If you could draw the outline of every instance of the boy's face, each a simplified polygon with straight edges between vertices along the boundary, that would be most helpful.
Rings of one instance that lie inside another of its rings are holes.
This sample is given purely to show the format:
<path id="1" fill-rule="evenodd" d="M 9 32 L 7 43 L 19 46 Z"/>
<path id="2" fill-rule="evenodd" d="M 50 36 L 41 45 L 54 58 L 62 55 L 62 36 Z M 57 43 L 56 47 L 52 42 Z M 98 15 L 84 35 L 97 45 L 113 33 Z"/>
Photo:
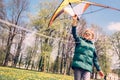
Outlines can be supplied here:
<path id="1" fill-rule="evenodd" d="M 92 40 L 94 36 L 93 32 L 89 30 L 85 31 L 85 33 L 83 35 L 84 38 L 88 40 Z"/>

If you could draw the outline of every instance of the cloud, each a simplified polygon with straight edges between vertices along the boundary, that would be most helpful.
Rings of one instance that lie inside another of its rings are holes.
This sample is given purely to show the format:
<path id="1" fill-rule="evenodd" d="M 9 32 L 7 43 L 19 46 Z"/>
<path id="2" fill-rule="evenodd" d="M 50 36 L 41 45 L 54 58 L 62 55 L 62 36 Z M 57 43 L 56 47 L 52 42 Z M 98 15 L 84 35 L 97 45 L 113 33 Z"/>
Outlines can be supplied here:
<path id="1" fill-rule="evenodd" d="M 108 30 L 115 31 L 120 31 L 120 22 L 113 22 L 108 25 Z"/>

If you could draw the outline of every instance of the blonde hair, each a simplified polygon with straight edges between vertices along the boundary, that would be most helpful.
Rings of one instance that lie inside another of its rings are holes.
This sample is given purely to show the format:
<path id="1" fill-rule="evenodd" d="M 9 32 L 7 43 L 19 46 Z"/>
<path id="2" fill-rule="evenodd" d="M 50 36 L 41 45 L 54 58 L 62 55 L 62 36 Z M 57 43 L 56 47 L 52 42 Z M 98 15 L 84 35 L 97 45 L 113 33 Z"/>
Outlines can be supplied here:
<path id="1" fill-rule="evenodd" d="M 92 34 L 92 39 L 96 38 L 95 37 L 94 31 L 90 29 L 87 29 L 85 30 L 84 31 L 82 34 L 82 37 L 84 37 L 84 33 L 89 32 Z"/>

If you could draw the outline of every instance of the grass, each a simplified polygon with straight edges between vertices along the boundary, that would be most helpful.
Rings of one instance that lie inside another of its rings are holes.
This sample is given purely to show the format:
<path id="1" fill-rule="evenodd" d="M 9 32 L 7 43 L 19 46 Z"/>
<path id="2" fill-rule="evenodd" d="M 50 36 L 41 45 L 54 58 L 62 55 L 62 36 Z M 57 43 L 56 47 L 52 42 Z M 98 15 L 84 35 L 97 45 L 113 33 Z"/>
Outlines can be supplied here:
<path id="1" fill-rule="evenodd" d="M 25 70 L 19 69 L 4 67 L 0 67 L 0 80 L 73 80 L 73 77 L 71 76 L 57 74 L 53 74 L 49 73 L 40 72 Z"/>

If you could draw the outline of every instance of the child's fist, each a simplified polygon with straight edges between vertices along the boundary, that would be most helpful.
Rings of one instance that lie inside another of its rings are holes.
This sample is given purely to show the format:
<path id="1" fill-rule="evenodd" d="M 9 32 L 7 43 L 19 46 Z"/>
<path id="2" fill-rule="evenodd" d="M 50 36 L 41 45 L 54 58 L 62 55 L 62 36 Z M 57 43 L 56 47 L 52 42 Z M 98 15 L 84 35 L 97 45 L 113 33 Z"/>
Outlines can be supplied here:
<path id="1" fill-rule="evenodd" d="M 104 73 L 101 71 L 99 71 L 99 75 L 103 78 L 104 77 Z"/>

